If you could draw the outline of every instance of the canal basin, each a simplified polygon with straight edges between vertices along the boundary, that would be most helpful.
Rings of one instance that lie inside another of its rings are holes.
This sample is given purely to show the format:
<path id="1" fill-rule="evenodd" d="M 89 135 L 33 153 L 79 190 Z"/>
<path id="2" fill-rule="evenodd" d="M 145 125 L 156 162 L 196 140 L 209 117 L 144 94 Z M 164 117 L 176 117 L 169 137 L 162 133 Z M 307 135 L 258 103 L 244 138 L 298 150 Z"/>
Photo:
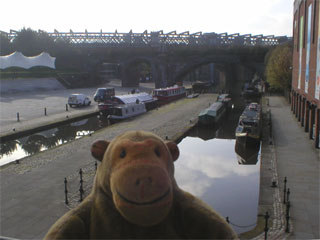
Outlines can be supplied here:
<path id="1" fill-rule="evenodd" d="M 238 234 L 244 232 L 251 230 L 255 225 L 257 221 L 257 216 L 259 196 L 260 162 L 260 154 L 256 154 L 257 158 L 256 164 L 239 164 L 235 148 L 236 141 L 233 139 L 219 139 L 215 138 L 206 141 L 200 138 L 192 137 L 186 137 L 179 143 L 179 147 L 181 154 L 177 162 L 175 162 L 175 175 L 178 185 L 183 189 L 191 193 L 200 198 L 216 210 L 221 216 L 229 218 L 231 225 Z"/>

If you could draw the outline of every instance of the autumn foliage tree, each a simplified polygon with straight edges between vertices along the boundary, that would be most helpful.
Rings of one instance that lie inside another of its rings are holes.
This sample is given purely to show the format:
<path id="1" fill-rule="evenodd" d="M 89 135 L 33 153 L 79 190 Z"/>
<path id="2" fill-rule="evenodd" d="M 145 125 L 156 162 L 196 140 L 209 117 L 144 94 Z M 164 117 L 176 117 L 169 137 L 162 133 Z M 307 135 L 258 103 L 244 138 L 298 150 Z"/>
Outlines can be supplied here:
<path id="1" fill-rule="evenodd" d="M 269 83 L 271 88 L 278 90 L 285 91 L 291 89 L 292 69 L 292 65 L 293 49 L 292 42 L 288 42 L 278 46 L 269 52 L 266 57 L 266 68 L 265 73 L 267 82 Z"/>
<path id="2" fill-rule="evenodd" d="M 6 55 L 11 53 L 11 47 L 12 49 L 11 44 L 9 38 L 4 34 L 0 32 L 0 56 L 2 55 Z"/>

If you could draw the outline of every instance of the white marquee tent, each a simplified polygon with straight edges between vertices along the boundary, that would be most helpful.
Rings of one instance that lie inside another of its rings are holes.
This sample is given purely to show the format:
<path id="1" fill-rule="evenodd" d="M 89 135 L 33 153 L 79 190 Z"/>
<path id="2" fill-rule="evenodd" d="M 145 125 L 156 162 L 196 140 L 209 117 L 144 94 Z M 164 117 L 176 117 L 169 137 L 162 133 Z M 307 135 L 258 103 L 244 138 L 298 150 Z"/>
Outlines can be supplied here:
<path id="1" fill-rule="evenodd" d="M 44 66 L 55 69 L 55 57 L 51 57 L 48 53 L 44 52 L 43 52 L 37 56 L 29 57 L 24 56 L 21 52 L 15 52 L 11 54 L 6 56 L 0 56 L 0 69 L 3 69 L 11 67 L 19 67 L 23 68 L 28 69 L 35 66 Z"/>

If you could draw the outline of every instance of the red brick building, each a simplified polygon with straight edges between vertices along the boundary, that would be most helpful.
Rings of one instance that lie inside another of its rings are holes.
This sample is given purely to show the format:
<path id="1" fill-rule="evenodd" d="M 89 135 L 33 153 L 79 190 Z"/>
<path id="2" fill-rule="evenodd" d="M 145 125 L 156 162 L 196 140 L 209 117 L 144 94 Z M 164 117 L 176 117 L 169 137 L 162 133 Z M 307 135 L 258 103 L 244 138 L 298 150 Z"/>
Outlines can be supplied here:
<path id="1" fill-rule="evenodd" d="M 291 108 L 296 117 L 301 123 L 301 125 L 309 135 L 310 139 L 314 140 L 315 147 L 320 148 L 320 144 L 319 140 L 320 136 L 320 86 L 320 16 L 320 0 L 294 0 L 294 7 L 293 32 L 293 54 L 292 81 Z"/>

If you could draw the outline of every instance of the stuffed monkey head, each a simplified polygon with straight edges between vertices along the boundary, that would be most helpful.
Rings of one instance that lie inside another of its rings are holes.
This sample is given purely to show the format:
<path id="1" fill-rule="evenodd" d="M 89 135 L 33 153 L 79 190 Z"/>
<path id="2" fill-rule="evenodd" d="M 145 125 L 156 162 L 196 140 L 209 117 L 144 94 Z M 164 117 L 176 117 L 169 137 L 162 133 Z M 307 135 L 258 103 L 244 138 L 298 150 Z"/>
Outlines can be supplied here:
<path id="1" fill-rule="evenodd" d="M 98 140 L 92 145 L 91 152 L 93 156 L 101 162 L 97 172 L 96 183 L 97 187 L 101 188 L 105 194 L 110 195 L 116 208 L 125 219 L 134 224 L 142 226 L 151 226 L 160 223 L 168 214 L 171 208 L 173 200 L 173 189 L 176 185 L 174 178 L 174 167 L 173 162 L 179 157 L 179 150 L 177 146 L 174 142 L 165 142 L 158 136 L 149 132 L 139 131 L 129 131 L 117 137 L 110 142 L 103 140 Z"/>

